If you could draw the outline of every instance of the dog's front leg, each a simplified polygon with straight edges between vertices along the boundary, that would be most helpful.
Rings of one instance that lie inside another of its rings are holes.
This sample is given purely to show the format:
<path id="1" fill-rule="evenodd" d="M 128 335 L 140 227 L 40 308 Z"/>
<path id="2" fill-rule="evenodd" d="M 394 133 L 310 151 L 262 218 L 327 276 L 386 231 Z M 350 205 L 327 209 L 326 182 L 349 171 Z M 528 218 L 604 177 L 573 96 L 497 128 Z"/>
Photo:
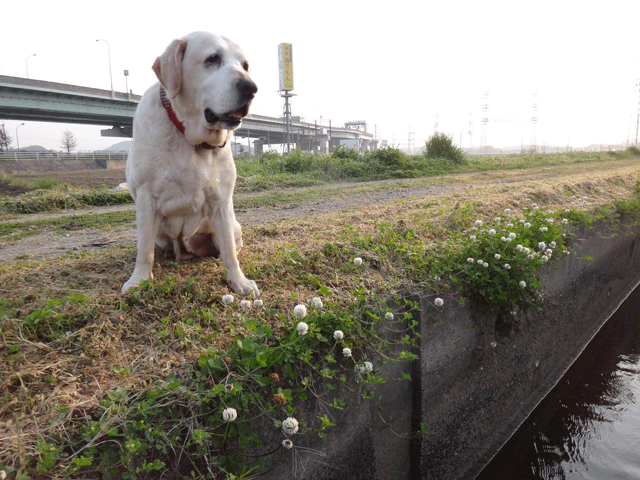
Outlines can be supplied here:
<path id="1" fill-rule="evenodd" d="M 130 278 L 122 287 L 122 293 L 126 293 L 131 287 L 139 285 L 141 281 L 153 279 L 152 269 L 154 260 L 154 254 L 155 240 L 158 233 L 161 218 L 158 212 L 154 211 L 151 195 L 144 191 L 139 191 L 136 200 L 137 247 L 137 254 L 135 268 Z"/>
<path id="2" fill-rule="evenodd" d="M 245 295 L 253 294 L 258 298 L 260 294 L 255 281 L 247 279 L 241 270 L 237 257 L 236 240 L 236 221 L 232 203 L 230 202 L 224 205 L 215 207 L 211 219 L 216 245 L 220 253 L 220 259 L 223 265 L 227 270 L 227 283 L 234 292 Z"/>

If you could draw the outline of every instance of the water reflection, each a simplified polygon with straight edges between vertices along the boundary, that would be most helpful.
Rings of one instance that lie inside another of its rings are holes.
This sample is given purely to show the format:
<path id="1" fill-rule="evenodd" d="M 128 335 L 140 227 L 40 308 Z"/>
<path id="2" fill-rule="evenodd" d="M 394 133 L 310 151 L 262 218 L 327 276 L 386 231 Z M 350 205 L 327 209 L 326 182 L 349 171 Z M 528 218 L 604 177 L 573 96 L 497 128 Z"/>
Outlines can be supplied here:
<path id="1" fill-rule="evenodd" d="M 602 329 L 575 363 L 502 450 L 475 480 L 515 479 L 520 480 L 556 480 L 597 479 L 640 480 L 640 289 L 637 289 Z"/>

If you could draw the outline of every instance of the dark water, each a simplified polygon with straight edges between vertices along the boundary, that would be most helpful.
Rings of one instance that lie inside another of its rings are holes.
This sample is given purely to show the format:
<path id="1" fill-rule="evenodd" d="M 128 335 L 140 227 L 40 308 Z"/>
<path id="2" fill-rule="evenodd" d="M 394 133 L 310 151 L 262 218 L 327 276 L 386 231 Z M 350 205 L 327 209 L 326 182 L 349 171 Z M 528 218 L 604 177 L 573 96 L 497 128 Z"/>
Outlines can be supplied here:
<path id="1" fill-rule="evenodd" d="M 640 288 L 637 288 L 605 325 L 575 363 L 500 452 L 475 480 L 577 479 L 612 480 L 640 480 Z"/>

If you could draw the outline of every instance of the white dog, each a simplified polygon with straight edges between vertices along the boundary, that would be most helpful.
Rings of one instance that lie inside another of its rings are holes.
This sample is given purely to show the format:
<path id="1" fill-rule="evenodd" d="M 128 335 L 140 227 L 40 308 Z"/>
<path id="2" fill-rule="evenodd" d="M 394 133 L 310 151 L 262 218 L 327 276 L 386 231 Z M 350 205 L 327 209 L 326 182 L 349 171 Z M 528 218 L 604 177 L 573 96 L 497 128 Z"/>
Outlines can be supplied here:
<path id="1" fill-rule="evenodd" d="M 236 177 L 236 170 L 231 151 L 231 135 L 247 114 L 258 87 L 249 77 L 249 66 L 240 47 L 226 38 L 203 32 L 195 32 L 172 42 L 152 66 L 159 80 L 143 96 L 134 115 L 132 148 L 126 164 L 127 185 L 136 204 L 137 239 L 137 257 L 134 272 L 122 288 L 123 293 L 142 281 L 153 279 L 154 245 L 173 249 L 177 259 L 207 255 L 218 255 L 227 271 L 227 282 L 234 293 L 260 295 L 255 281 L 248 280 L 242 272 L 236 254 L 242 246 L 241 228 L 235 217 L 232 200 Z"/>

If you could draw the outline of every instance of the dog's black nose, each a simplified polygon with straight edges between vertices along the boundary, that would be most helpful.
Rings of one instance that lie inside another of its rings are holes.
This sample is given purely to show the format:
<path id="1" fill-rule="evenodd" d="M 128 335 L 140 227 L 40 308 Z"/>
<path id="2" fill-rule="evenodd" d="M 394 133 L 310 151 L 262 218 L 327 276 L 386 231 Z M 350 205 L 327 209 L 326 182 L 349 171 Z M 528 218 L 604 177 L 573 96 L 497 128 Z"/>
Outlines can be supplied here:
<path id="1" fill-rule="evenodd" d="M 217 122 L 219 119 L 215 114 L 210 108 L 206 108 L 204 112 L 205 118 L 207 122 L 211 124 Z"/>
<path id="2" fill-rule="evenodd" d="M 238 81 L 237 86 L 238 90 L 241 94 L 244 99 L 248 100 L 253 99 L 258 89 L 257 85 L 251 80 L 247 78 L 243 78 Z"/>

